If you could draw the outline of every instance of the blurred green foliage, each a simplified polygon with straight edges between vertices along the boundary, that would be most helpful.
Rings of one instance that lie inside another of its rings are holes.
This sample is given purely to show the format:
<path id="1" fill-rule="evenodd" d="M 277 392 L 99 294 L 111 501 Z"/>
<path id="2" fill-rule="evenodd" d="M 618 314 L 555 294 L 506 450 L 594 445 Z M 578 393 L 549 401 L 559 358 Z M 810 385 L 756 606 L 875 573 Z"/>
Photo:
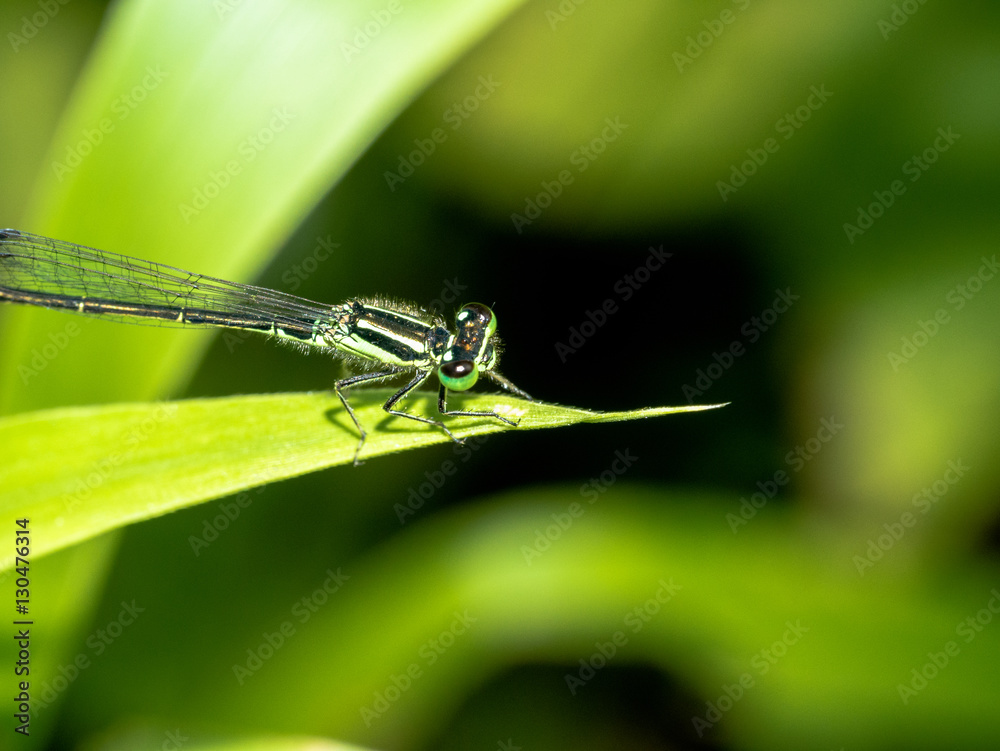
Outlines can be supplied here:
<path id="1" fill-rule="evenodd" d="M 34 697 L 39 701 L 30 739 L 0 735 L 4 748 L 163 748 L 179 731 L 188 749 L 243 738 L 322 737 L 378 748 L 991 748 L 1000 740 L 1000 651 L 996 439 L 1000 376 L 997 329 L 998 10 L 991 3 L 851 2 L 822 7 L 784 2 L 356 2 L 51 2 L 16 1 L 2 6 L 0 223 L 329 301 L 378 292 L 440 305 L 447 315 L 463 297 L 494 303 L 507 344 L 503 372 L 540 399 L 601 409 L 732 400 L 725 410 L 658 421 L 494 436 L 462 453 L 446 446 L 321 472 L 193 507 L 33 562 Z M 4 412 L 160 398 L 321 389 L 336 376 L 328 361 L 248 339 L 109 324 L 36 311 L 0 310 L 0 407 Z M 42 351 L 71 321 L 81 329 L 53 358 Z M 650 247 L 672 256 L 653 271 Z"/>

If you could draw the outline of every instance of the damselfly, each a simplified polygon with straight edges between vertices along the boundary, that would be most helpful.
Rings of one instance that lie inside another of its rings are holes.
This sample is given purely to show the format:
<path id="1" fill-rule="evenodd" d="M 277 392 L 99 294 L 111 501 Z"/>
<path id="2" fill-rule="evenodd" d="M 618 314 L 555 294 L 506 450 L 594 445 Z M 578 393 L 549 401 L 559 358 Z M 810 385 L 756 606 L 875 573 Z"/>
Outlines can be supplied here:
<path id="1" fill-rule="evenodd" d="M 412 373 L 411 379 L 382 404 L 386 413 L 439 427 L 454 441 L 461 442 L 442 421 L 399 410 L 396 404 L 436 373 L 439 381 L 437 405 L 441 416 L 493 418 L 514 427 L 519 423 L 495 411 L 468 411 L 447 409 L 448 391 L 468 391 L 482 375 L 507 391 L 530 401 L 531 397 L 497 372 L 499 353 L 495 316 L 488 306 L 478 303 L 465 304 L 456 314 L 457 334 L 447 330 L 441 319 L 412 304 L 376 299 L 352 299 L 338 305 L 324 305 L 274 290 L 226 281 L 164 265 L 13 230 L 0 230 L 0 301 L 32 305 L 135 323 L 186 326 L 210 326 L 252 330 L 303 346 L 313 346 L 359 365 L 362 372 L 336 381 L 333 388 L 360 434 L 354 458 L 356 464 L 367 435 L 343 391 L 354 385 L 383 381 L 402 373 Z"/>

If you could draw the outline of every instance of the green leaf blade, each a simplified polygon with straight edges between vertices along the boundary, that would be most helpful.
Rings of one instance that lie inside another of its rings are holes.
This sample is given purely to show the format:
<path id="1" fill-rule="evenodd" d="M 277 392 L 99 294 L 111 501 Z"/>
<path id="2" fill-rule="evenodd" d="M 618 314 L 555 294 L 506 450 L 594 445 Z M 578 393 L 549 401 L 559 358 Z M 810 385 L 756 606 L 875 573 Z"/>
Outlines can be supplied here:
<path id="1" fill-rule="evenodd" d="M 335 394 L 327 392 L 243 396 L 58 409 L 0 419 L 0 452 L 9 459 L 0 468 L 0 512 L 30 518 L 38 532 L 32 554 L 42 555 L 120 527 L 243 490 L 338 465 L 352 464 L 359 439 L 357 432 Z M 452 418 L 446 422 L 457 437 L 465 438 L 504 431 L 558 427 L 585 422 L 605 422 L 714 408 L 695 406 L 602 413 L 491 394 L 453 396 L 452 408 L 495 411 L 521 421 L 516 429 L 492 418 Z M 351 396 L 352 406 L 368 433 L 361 460 L 450 441 L 438 428 L 387 415 L 381 406 L 393 391 L 375 388 Z M 428 391 L 411 398 L 406 406 L 412 413 L 436 419 L 436 396 Z M 10 553 L 4 553 L 0 569 L 11 566 Z"/>

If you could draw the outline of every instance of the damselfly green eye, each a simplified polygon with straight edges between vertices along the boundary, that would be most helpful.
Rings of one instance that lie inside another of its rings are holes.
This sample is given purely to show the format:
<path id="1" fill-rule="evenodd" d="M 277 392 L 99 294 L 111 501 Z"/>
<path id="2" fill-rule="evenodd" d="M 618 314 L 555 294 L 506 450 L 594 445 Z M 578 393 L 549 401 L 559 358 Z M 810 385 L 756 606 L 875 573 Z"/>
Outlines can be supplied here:
<path id="1" fill-rule="evenodd" d="M 469 389 L 478 381 L 479 370 L 473 361 L 459 360 L 442 364 L 439 370 L 439 379 L 446 388 L 456 391 L 464 391 Z"/>
<path id="2" fill-rule="evenodd" d="M 487 339 L 496 331 L 496 317 L 488 306 L 481 303 L 470 303 L 463 306 L 456 316 L 457 323 L 461 326 L 473 326 L 485 330 Z"/>

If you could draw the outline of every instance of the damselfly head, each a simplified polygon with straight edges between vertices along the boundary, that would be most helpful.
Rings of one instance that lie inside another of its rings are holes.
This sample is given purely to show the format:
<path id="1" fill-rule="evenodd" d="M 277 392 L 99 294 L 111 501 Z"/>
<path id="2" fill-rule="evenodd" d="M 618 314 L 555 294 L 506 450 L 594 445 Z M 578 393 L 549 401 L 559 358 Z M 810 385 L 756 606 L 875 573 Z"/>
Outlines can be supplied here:
<path id="1" fill-rule="evenodd" d="M 477 381 L 481 372 L 490 370 L 496 365 L 497 351 L 492 341 L 497 325 L 496 317 L 488 306 L 480 303 L 471 303 L 463 306 L 456 315 L 457 332 L 442 358 L 438 373 L 440 381 L 450 390 L 463 391 L 470 389 Z"/>

